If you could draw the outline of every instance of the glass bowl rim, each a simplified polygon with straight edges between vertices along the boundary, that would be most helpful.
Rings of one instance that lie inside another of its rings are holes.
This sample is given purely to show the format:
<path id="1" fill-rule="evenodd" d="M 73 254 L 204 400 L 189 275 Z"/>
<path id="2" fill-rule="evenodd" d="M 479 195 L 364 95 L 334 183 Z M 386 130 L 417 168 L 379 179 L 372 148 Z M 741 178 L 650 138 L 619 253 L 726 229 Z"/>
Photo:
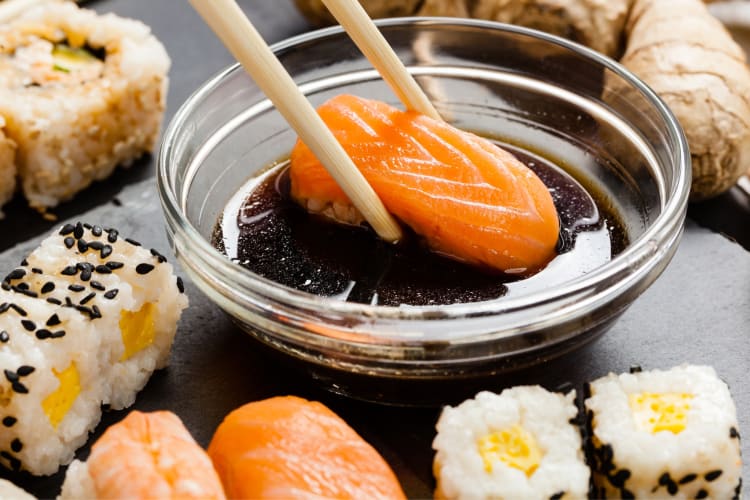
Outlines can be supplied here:
<path id="1" fill-rule="evenodd" d="M 676 232 L 681 230 L 688 199 L 691 179 L 690 156 L 687 142 L 681 127 L 671 111 L 655 92 L 625 67 L 606 56 L 575 42 L 537 30 L 493 21 L 463 18 L 426 17 L 399 17 L 376 20 L 380 28 L 412 26 L 464 27 L 497 30 L 532 38 L 567 49 L 616 74 L 643 95 L 667 124 L 666 133 L 678 146 L 672 158 L 678 166 L 674 175 L 675 179 L 664 194 L 667 198 L 661 200 L 662 210 L 647 229 L 622 252 L 610 261 L 596 269 L 568 282 L 552 288 L 502 300 L 444 305 L 409 306 L 377 306 L 347 302 L 296 290 L 259 276 L 227 258 L 214 248 L 186 218 L 174 190 L 176 180 L 169 161 L 170 152 L 185 122 L 203 100 L 229 77 L 242 70 L 238 62 L 228 66 L 200 85 L 183 103 L 170 121 L 164 133 L 157 158 L 157 186 L 165 216 L 174 220 L 190 245 L 211 264 L 208 274 L 221 277 L 222 286 L 227 277 L 232 277 L 233 285 L 252 295 L 258 295 L 303 310 L 325 310 L 333 313 L 358 316 L 364 318 L 396 318 L 402 320 L 430 320 L 438 309 L 440 320 L 523 310 L 573 297 L 604 284 L 605 288 L 595 294 L 618 294 L 618 287 L 610 282 L 611 278 L 624 274 L 637 274 L 624 281 L 629 283 L 648 272 L 652 266 L 641 264 Z M 344 33 L 340 26 L 330 26 L 290 37 L 272 45 L 271 49 L 276 53 Z"/>

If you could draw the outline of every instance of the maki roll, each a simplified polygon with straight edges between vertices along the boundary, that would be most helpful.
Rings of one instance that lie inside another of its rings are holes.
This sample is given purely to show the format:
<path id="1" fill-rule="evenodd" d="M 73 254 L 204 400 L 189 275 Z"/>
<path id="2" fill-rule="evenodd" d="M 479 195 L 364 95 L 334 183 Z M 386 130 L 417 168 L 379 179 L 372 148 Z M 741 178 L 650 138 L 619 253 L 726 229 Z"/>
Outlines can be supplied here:
<path id="1" fill-rule="evenodd" d="M 487 498 L 586 499 L 589 489 L 589 470 L 585 462 L 579 430 L 571 422 L 578 414 L 574 401 L 575 395 L 573 391 L 566 395 L 549 392 L 539 386 L 523 386 L 506 389 L 500 395 L 482 391 L 473 399 L 465 401 L 456 407 L 446 407 L 439 418 L 433 447 L 436 451 L 433 470 L 437 481 L 436 498 Z"/>
<path id="2" fill-rule="evenodd" d="M 610 374 L 591 383 L 588 389 L 590 394 L 585 401 L 589 430 L 589 449 L 597 498 L 673 498 L 677 499 L 710 498 L 739 498 L 741 485 L 741 464 L 739 434 L 735 407 L 728 388 L 711 367 L 683 365 L 666 371 L 658 370 L 617 375 Z"/>
<path id="3" fill-rule="evenodd" d="M 180 281 L 175 278 L 166 259 L 154 250 L 147 250 L 134 241 L 121 238 L 117 230 L 79 224 L 67 225 L 47 239 L 4 279 L 0 293 L 0 364 L 4 377 L 0 382 L 0 464 L 15 470 L 23 469 L 35 474 L 52 474 L 61 464 L 68 463 L 100 419 L 102 403 L 119 410 L 131 404 L 154 370 L 166 365 L 179 316 L 187 304 Z"/>
<path id="4" fill-rule="evenodd" d="M 3 217 L 2 207 L 13 197 L 16 187 L 15 143 L 6 136 L 5 129 L 5 121 L 0 115 L 0 218 Z"/>
<path id="5" fill-rule="evenodd" d="M 144 24 L 109 14 L 101 16 L 92 11 L 78 8 L 75 4 L 52 2 L 30 10 L 16 20 L 0 27 L 0 113 L 7 121 L 7 134 L 17 145 L 16 162 L 23 192 L 33 207 L 43 210 L 70 198 L 93 181 L 108 177 L 117 164 L 127 165 L 143 153 L 153 149 L 159 132 L 165 105 L 169 59 L 162 45 Z"/>
<path id="6" fill-rule="evenodd" d="M 120 422 L 108 428 L 93 446 L 87 462 L 74 461 L 68 469 L 60 496 L 60 500 L 110 498 L 147 499 L 166 498 L 220 500 L 225 498 L 221 483 L 206 452 L 196 443 L 179 418 L 173 413 L 166 411 L 147 413 L 133 411 Z"/>

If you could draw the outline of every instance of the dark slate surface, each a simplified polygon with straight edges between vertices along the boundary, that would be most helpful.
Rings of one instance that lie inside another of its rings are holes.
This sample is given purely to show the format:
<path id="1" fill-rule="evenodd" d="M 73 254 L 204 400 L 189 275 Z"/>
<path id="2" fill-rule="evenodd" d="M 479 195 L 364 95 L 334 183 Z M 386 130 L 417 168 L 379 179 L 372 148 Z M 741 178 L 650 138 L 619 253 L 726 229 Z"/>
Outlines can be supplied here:
<path id="1" fill-rule="evenodd" d="M 516 379 L 553 388 L 568 380 L 580 389 L 582 383 L 612 371 L 620 372 L 637 363 L 646 368 L 667 368 L 684 362 L 712 364 L 731 387 L 738 408 L 741 432 L 750 433 L 750 386 L 745 383 L 750 366 L 750 255 L 738 244 L 690 221 L 676 257 L 660 279 L 633 305 L 604 337 L 581 351 L 519 375 Z M 139 396 L 134 408 L 141 410 L 169 409 L 179 414 L 200 444 L 207 445 L 213 432 L 225 414 L 243 403 L 277 395 L 292 394 L 324 401 L 382 453 L 396 471 L 409 497 L 430 497 L 433 487 L 431 442 L 439 410 L 387 407 L 335 397 L 313 386 L 307 375 L 288 370 L 261 352 L 255 342 L 241 332 L 190 283 L 186 283 L 191 305 L 183 317 L 168 369 L 156 374 Z M 57 211 L 60 221 L 50 224 L 24 208 L 20 199 L 8 207 L 9 218 L 0 225 L 0 269 L 10 269 L 28 253 L 52 227 L 71 219 L 118 227 L 122 233 L 166 252 L 167 244 L 153 177 L 153 162 L 148 157 L 128 171 L 119 171 L 111 180 L 96 185 Z M 230 62 L 230 58 L 183 0 L 111 0 L 92 3 L 99 12 L 112 11 L 146 21 L 168 48 L 173 61 L 168 118 L 199 84 Z M 747 244 L 750 228 L 750 212 L 743 194 L 736 192 L 712 204 L 691 207 L 690 216 Z M 288 1 L 241 1 L 268 40 L 273 42 L 308 28 Z M 63 474 L 42 478 L 0 472 L 40 497 L 54 497 L 59 491 Z M 124 417 L 125 411 L 106 413 L 90 443 L 108 426 Z M 485 389 L 500 390 L 504 381 L 487 382 Z M 743 455 L 750 457 L 749 440 L 743 441 Z M 88 445 L 79 451 L 78 458 L 86 458 Z M 110 202 L 116 196 L 122 206 Z M 745 467 L 745 484 L 750 475 Z"/>

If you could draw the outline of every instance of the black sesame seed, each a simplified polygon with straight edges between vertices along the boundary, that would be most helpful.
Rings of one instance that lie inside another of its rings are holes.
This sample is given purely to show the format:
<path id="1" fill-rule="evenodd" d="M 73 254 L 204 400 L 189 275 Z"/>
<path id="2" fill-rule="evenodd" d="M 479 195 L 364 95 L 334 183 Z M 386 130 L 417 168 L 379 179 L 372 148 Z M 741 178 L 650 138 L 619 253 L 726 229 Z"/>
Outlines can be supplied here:
<path id="1" fill-rule="evenodd" d="M 730 428 L 729 436 L 733 439 L 740 439 L 740 435 L 736 427 L 735 428 L 734 426 Z"/>
<path id="2" fill-rule="evenodd" d="M 23 449 L 23 445 L 19 438 L 15 438 L 11 443 L 11 450 L 14 452 L 19 453 Z"/>
<path id="3" fill-rule="evenodd" d="M 96 225 L 94 225 L 91 229 L 92 234 L 97 237 L 100 237 L 102 234 L 102 229 L 100 226 Z"/>
<path id="4" fill-rule="evenodd" d="M 92 292 L 91 292 L 80 301 L 80 304 L 85 304 L 91 300 L 96 296 L 96 293 Z"/>
<path id="5" fill-rule="evenodd" d="M 558 500 L 562 499 L 565 493 L 564 491 L 560 491 L 550 496 L 549 500 Z"/>
<path id="6" fill-rule="evenodd" d="M 152 255 L 152 256 L 156 257 L 159 263 L 163 263 L 167 262 L 167 259 L 155 249 L 151 249 L 150 251 Z"/>
<path id="7" fill-rule="evenodd" d="M 674 481 L 670 480 L 670 481 L 666 486 L 668 493 L 673 496 L 674 495 L 679 491 L 679 487 L 678 486 Z"/>
<path id="8" fill-rule="evenodd" d="M 95 280 L 92 280 L 90 283 L 91 288 L 96 289 L 94 290 L 104 291 L 106 288 L 99 282 Z"/>
<path id="9" fill-rule="evenodd" d="M 80 279 L 85 282 L 89 281 L 90 280 L 92 275 L 91 271 L 87 270 L 83 270 L 80 275 Z"/>
<path id="10" fill-rule="evenodd" d="M 12 271 L 5 277 L 5 280 L 10 281 L 19 279 L 23 278 L 26 274 L 26 270 L 18 268 Z"/>
<path id="11" fill-rule="evenodd" d="M 91 315 L 92 310 L 88 307 L 83 305 L 75 305 L 73 306 L 77 311 Z"/>
<path id="12" fill-rule="evenodd" d="M 181 277 L 177 277 L 177 281 L 176 279 L 178 291 L 181 293 L 184 293 L 185 289 L 184 290 L 184 285 L 183 281 Z"/>
<path id="13" fill-rule="evenodd" d="M 25 295 L 29 297 L 36 298 L 39 296 L 36 292 L 29 290 L 24 287 L 21 288 L 17 287 L 13 287 L 13 290 L 18 293 Z"/>
<path id="14" fill-rule="evenodd" d="M 114 261 L 110 261 L 105 264 L 108 268 L 112 270 L 116 270 L 121 268 L 125 266 L 122 262 Z"/>
<path id="15" fill-rule="evenodd" d="M 664 473 L 659 477 L 658 481 L 659 485 L 663 486 L 669 483 L 671 480 L 669 473 Z"/>
<path id="16" fill-rule="evenodd" d="M 38 329 L 35 334 L 38 339 L 41 340 L 45 340 L 51 337 L 52 333 L 49 330 L 45 329 Z"/>
<path id="17" fill-rule="evenodd" d="M 125 238 L 125 241 L 135 246 L 141 246 L 141 243 L 133 239 L 129 238 Z"/>
<path id="18" fill-rule="evenodd" d="M 71 233 L 75 230 L 75 227 L 71 224 L 65 224 L 61 229 L 59 233 L 59 235 L 64 236 Z"/>
<path id="19" fill-rule="evenodd" d="M 625 482 L 629 479 L 631 475 L 630 471 L 626 469 L 622 469 L 612 476 L 609 477 L 609 480 L 612 485 L 617 488 L 624 488 Z"/>
<path id="20" fill-rule="evenodd" d="M 27 316 L 27 312 L 21 307 L 15 304 L 11 303 L 10 306 L 13 309 L 17 312 L 20 316 L 25 317 Z"/>
<path id="21" fill-rule="evenodd" d="M 56 305 L 61 305 L 62 303 L 61 301 L 55 298 L 51 297 L 46 299 L 47 302 Z"/>
<path id="22" fill-rule="evenodd" d="M 703 499 L 708 497 L 708 492 L 704 489 L 700 489 L 697 493 L 695 497 L 695 499 Z"/>
<path id="23" fill-rule="evenodd" d="M 101 250 L 100 255 L 102 259 L 106 259 L 107 258 L 112 254 L 113 250 L 112 246 L 108 245 L 104 245 L 102 249 Z"/>
<path id="24" fill-rule="evenodd" d="M 95 319 L 103 317 L 102 316 L 101 312 L 97 305 L 93 305 L 91 309 L 91 319 Z"/>
<path id="25" fill-rule="evenodd" d="M 2 289 L 6 291 L 10 291 L 11 290 L 11 286 L 10 285 L 7 281 L 3 281 L 1 285 Z"/>
<path id="26" fill-rule="evenodd" d="M 63 241 L 67 249 L 71 249 L 75 244 L 75 239 L 71 237 L 66 237 Z"/>
<path id="27" fill-rule="evenodd" d="M 14 372 L 12 370 L 4 369 L 4 373 L 7 380 L 12 383 L 13 382 L 17 382 L 19 379 L 18 375 Z"/>
<path id="28" fill-rule="evenodd" d="M 11 388 L 17 393 L 22 394 L 26 394 L 29 392 L 25 385 L 19 382 L 14 382 L 11 384 Z"/>
<path id="29" fill-rule="evenodd" d="M 24 266 L 22 267 L 28 266 L 28 260 L 25 258 L 21 260 L 20 266 Z"/>
<path id="30" fill-rule="evenodd" d="M 55 313 L 51 316 L 50 316 L 46 323 L 46 326 L 55 326 L 60 324 L 61 322 L 58 315 Z"/>
<path id="31" fill-rule="evenodd" d="M 104 274 L 111 274 L 112 270 L 108 266 L 104 265 L 97 265 L 95 269 L 97 273 Z"/>
<path id="32" fill-rule="evenodd" d="M 147 274 L 153 270 L 154 266 L 150 264 L 145 263 L 141 263 L 136 266 L 136 272 L 139 274 L 143 275 Z"/>
<path id="33" fill-rule="evenodd" d="M 107 299 L 111 300 L 115 298 L 117 295 L 119 291 L 118 289 L 114 289 L 107 291 L 103 296 Z"/>
<path id="34" fill-rule="evenodd" d="M 638 373 L 642 372 L 642 368 L 641 365 L 637 364 L 632 364 L 629 369 L 629 371 L 631 374 Z"/>
<path id="35" fill-rule="evenodd" d="M 73 234 L 76 239 L 81 239 L 84 233 L 84 229 L 80 222 L 78 223 L 77 223 L 74 229 Z"/>
<path id="36" fill-rule="evenodd" d="M 42 287 L 40 292 L 44 294 L 49 293 L 55 289 L 55 284 L 52 282 L 46 282 Z"/>
<path id="37" fill-rule="evenodd" d="M 14 291 L 25 291 L 29 289 L 29 284 L 24 282 L 23 282 L 13 287 L 14 289 Z"/>
<path id="38" fill-rule="evenodd" d="M 9 460 L 10 465 L 12 469 L 12 470 L 16 472 L 20 470 L 21 466 L 21 461 L 15 457 L 10 457 Z"/>
<path id="39" fill-rule="evenodd" d="M 10 309 L 11 305 L 11 304 L 5 302 L 1 304 L 0 305 L 0 314 L 2 314 L 6 312 Z"/>
<path id="40" fill-rule="evenodd" d="M 82 238 L 78 240 L 77 244 L 77 248 L 80 253 L 84 253 L 88 251 L 88 246 L 87 242 L 83 239 Z"/>
<path id="41" fill-rule="evenodd" d="M 50 336 L 50 338 L 55 339 L 64 337 L 66 333 L 64 330 L 60 330 L 53 332 Z"/>
<path id="42" fill-rule="evenodd" d="M 118 198 L 116 197 L 112 199 L 112 204 L 118 207 L 122 206 L 122 201 Z"/>
<path id="43" fill-rule="evenodd" d="M 76 264 L 76 268 L 81 271 L 87 271 L 91 272 L 95 269 L 94 268 L 93 264 L 86 262 L 80 262 Z"/>
<path id="44" fill-rule="evenodd" d="M 66 266 L 61 272 L 62 275 L 71 276 L 76 275 L 77 271 L 76 267 L 72 266 Z"/>
<path id="45" fill-rule="evenodd" d="M 43 270 L 35 267 L 31 269 L 32 273 L 39 274 L 43 274 Z"/>
<path id="46" fill-rule="evenodd" d="M 10 339 L 8 332 L 4 330 L 0 331 L 0 342 L 5 343 L 7 343 Z"/>
<path id="47" fill-rule="evenodd" d="M 108 234 L 108 235 L 107 239 L 109 243 L 114 243 L 117 241 L 118 235 L 119 234 L 117 230 L 113 229 L 111 229 Z"/>
<path id="48" fill-rule="evenodd" d="M 33 331 L 36 329 L 36 325 L 33 321 L 26 319 L 25 319 L 21 321 L 22 325 L 25 329 L 29 331 Z"/>
<path id="49" fill-rule="evenodd" d="M 70 297 L 65 297 L 65 304 L 67 307 L 71 307 L 73 306 L 72 299 L 71 301 Z"/>
<path id="50" fill-rule="evenodd" d="M 99 241 L 93 241 L 87 244 L 89 248 L 97 251 L 101 251 L 105 244 Z"/>
<path id="51" fill-rule="evenodd" d="M 23 365 L 18 368 L 16 372 L 19 376 L 23 377 L 29 375 L 35 371 L 35 367 L 28 365 Z"/>
<path id="52" fill-rule="evenodd" d="M 92 225 L 88 223 L 83 223 L 83 227 L 86 229 L 90 230 L 92 229 Z"/>
<path id="53" fill-rule="evenodd" d="M 691 473 L 686 475 L 677 482 L 682 485 L 685 484 L 689 483 L 697 479 L 697 474 L 695 474 Z"/>
<path id="54" fill-rule="evenodd" d="M 722 470 L 715 470 L 709 472 L 704 475 L 706 481 L 711 482 L 719 478 L 722 474 Z"/>
<path id="55" fill-rule="evenodd" d="M 14 417 L 10 416 L 7 416 L 2 419 L 2 424 L 6 427 L 12 427 L 17 421 L 18 420 Z"/>
<path id="56" fill-rule="evenodd" d="M 69 290 L 73 292 L 81 292 L 85 290 L 86 288 L 85 286 L 78 284 L 72 284 L 68 286 L 68 290 Z"/>

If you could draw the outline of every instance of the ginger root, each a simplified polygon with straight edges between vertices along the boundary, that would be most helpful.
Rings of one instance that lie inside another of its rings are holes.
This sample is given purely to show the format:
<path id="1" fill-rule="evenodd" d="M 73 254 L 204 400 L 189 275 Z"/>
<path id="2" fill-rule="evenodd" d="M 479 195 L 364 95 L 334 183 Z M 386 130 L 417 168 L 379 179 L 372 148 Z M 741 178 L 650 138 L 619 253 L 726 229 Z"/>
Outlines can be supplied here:
<path id="1" fill-rule="evenodd" d="M 692 200 L 711 198 L 729 189 L 750 166 L 750 74 L 743 51 L 720 22 L 711 16 L 701 0 L 359 0 L 372 17 L 416 15 L 469 16 L 526 26 L 569 38 L 615 58 L 647 83 L 671 108 L 685 132 L 690 147 L 693 166 Z M 320 0 L 295 0 L 302 12 L 316 25 L 334 22 Z"/>

